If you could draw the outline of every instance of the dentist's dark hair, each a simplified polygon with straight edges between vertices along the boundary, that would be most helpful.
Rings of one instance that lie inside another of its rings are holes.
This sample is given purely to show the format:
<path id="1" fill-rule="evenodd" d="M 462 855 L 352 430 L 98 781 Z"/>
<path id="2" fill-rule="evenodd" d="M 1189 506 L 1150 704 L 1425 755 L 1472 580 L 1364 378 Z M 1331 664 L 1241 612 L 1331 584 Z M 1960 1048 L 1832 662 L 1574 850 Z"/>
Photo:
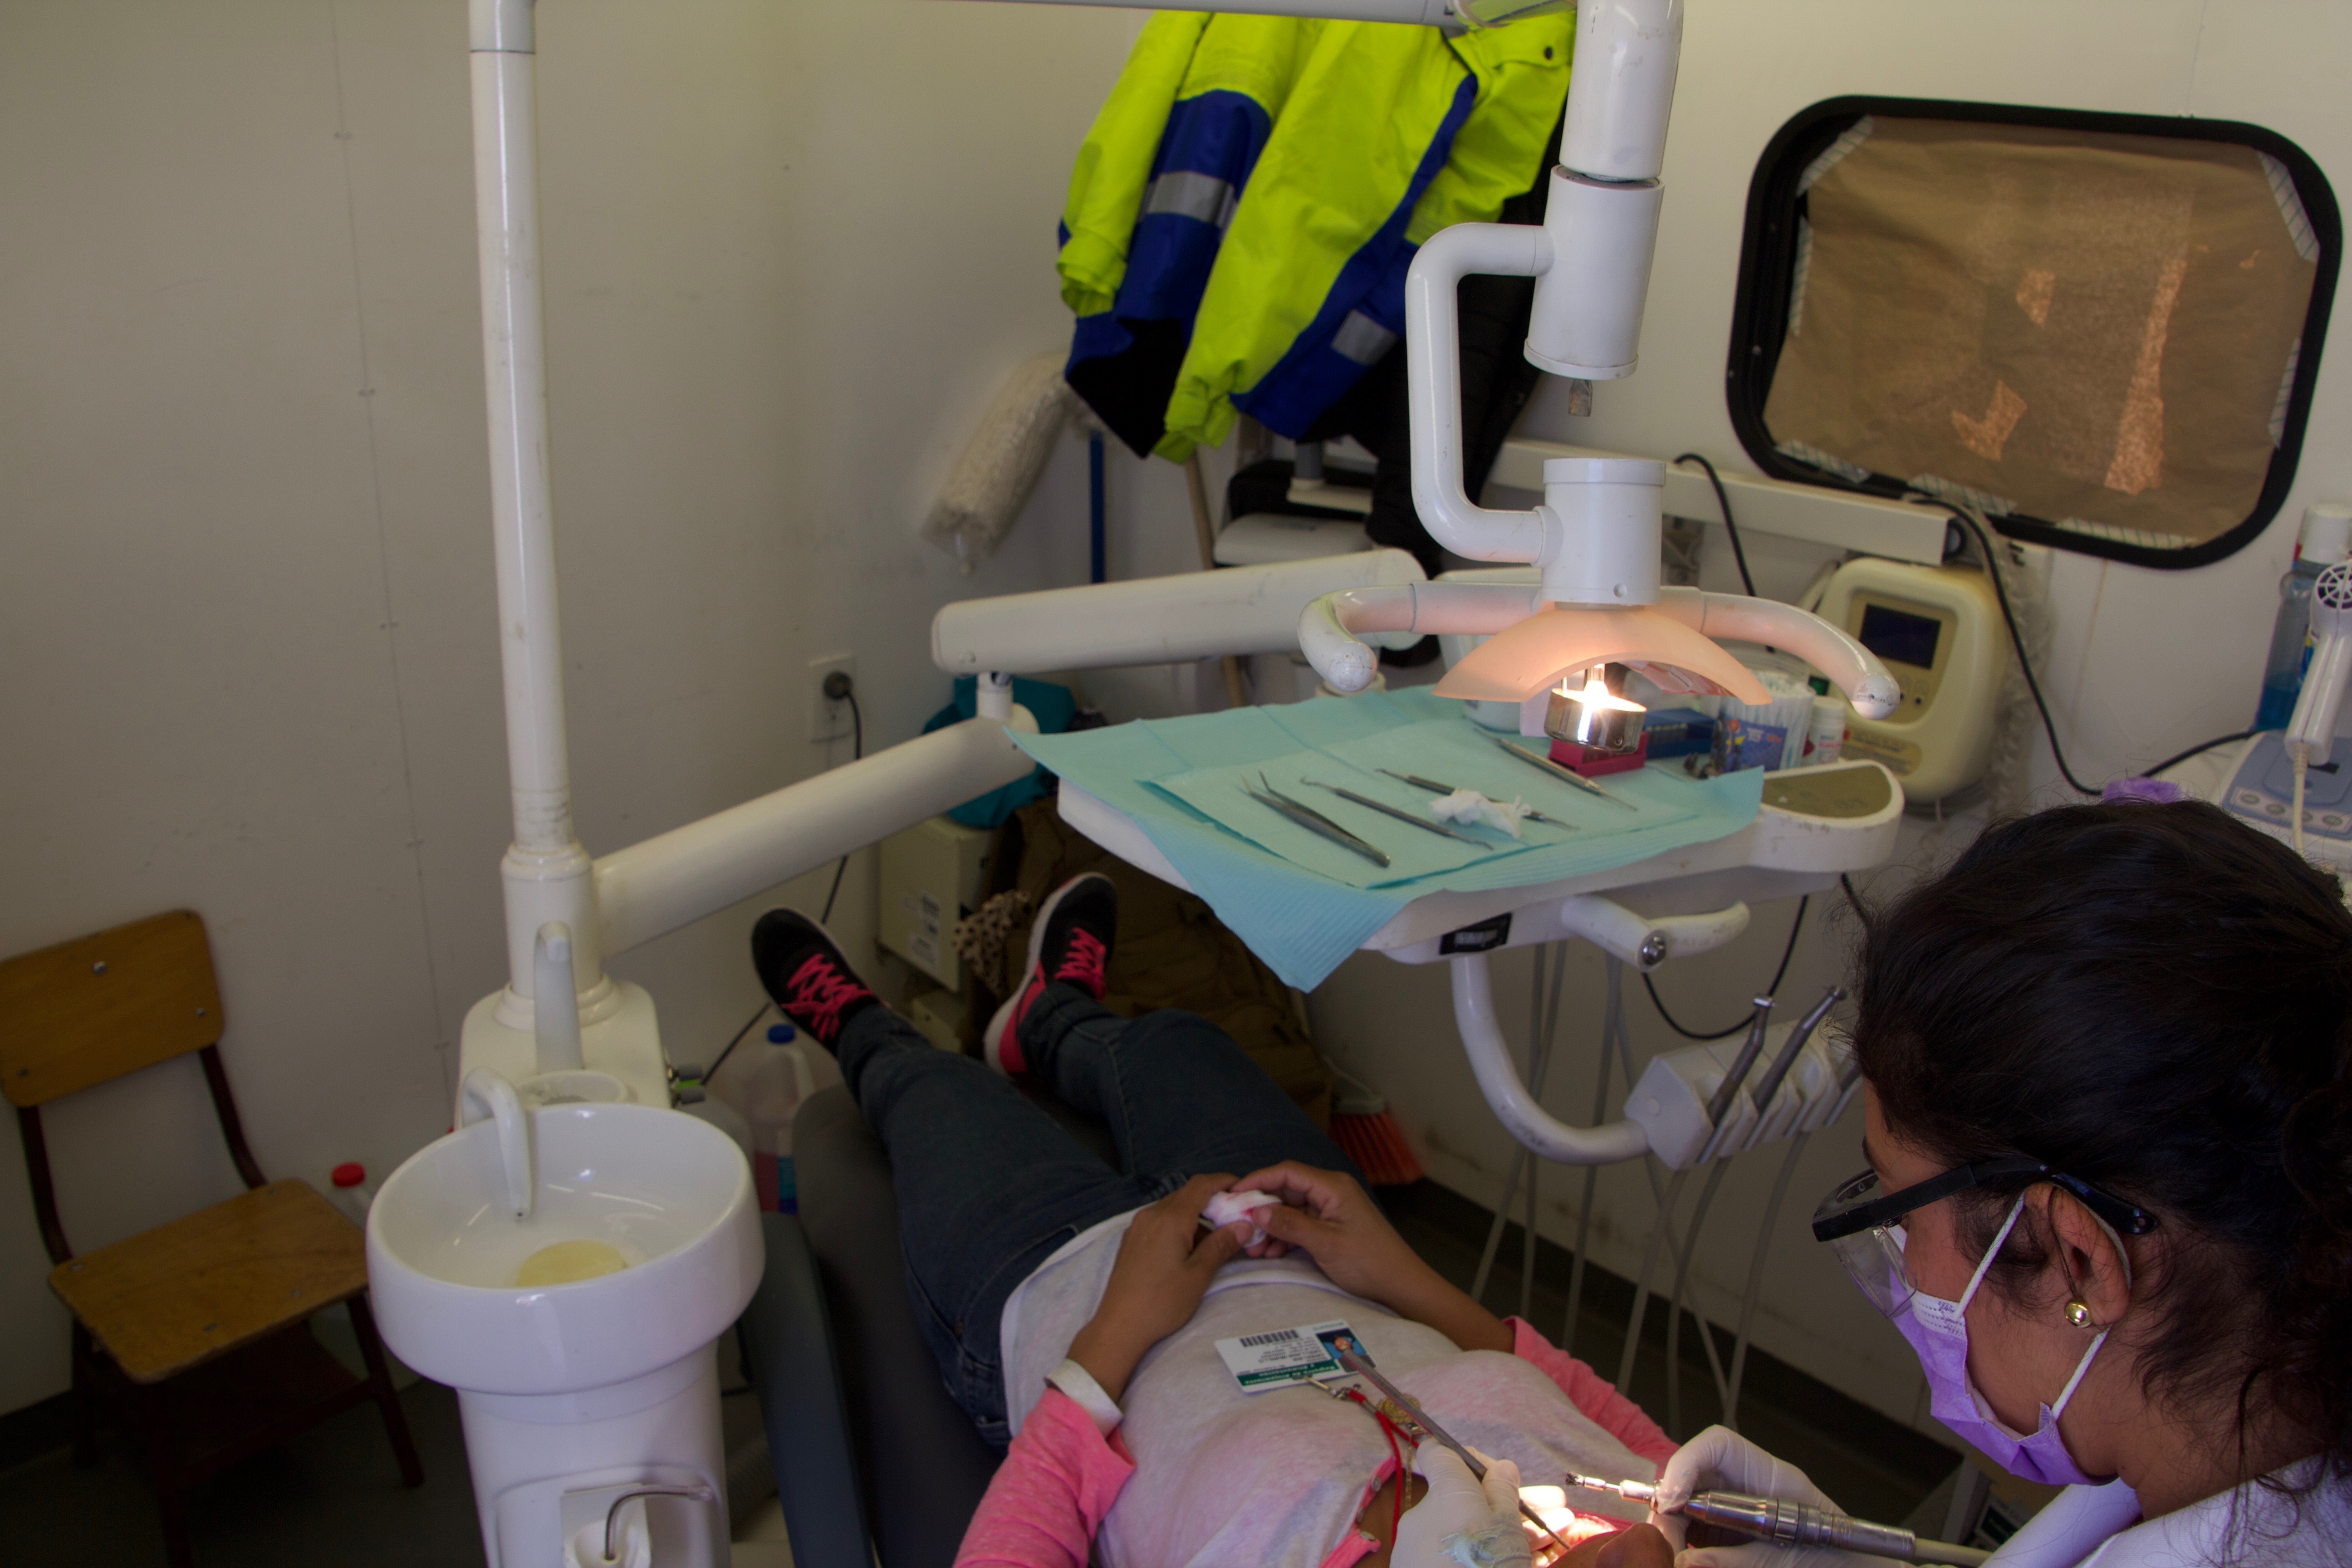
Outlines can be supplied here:
<path id="1" fill-rule="evenodd" d="M 2158 1216 L 2158 1267 L 2116 1335 L 2137 1350 L 2147 1395 L 2182 1414 L 2235 1407 L 2234 1439 L 2244 1468 L 2252 1421 L 2276 1418 L 2323 1460 L 2311 1486 L 2352 1479 L 2352 918 L 2336 879 L 2221 809 L 2203 803 L 2114 802 L 2059 807 L 1991 826 L 1946 869 L 1874 910 L 1863 910 L 1854 1048 L 1894 1136 L 1950 1166 L 2021 1152 L 2135 1203 Z M 2028 1281 L 2043 1277 L 2050 1247 L 2031 1204 L 1987 1283 L 2025 1307 Z M 1958 1233 L 1982 1252 L 2026 1178 L 1963 1196 Z"/>

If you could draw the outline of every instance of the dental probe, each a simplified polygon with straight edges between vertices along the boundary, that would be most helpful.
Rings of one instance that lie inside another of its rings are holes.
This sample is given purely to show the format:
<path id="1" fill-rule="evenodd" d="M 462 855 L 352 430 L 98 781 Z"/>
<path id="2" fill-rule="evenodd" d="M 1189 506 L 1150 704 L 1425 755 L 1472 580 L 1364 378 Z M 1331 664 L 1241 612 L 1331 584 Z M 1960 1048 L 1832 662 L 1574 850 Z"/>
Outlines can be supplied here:
<path id="1" fill-rule="evenodd" d="M 1990 1559 L 1990 1552 L 1920 1538 L 1909 1530 L 1859 1520 L 1810 1505 L 1725 1491 L 1707 1491 L 1696 1494 L 1674 1512 L 1707 1524 L 1765 1539 L 1779 1546 L 1825 1546 L 1902 1561 L 1973 1568 Z M 1654 1505 L 1657 1487 L 1642 1482 L 1612 1482 L 1600 1478 L 1571 1475 L 1566 1479 L 1574 1487 L 1612 1493 L 1628 1500 Z"/>
<path id="2" fill-rule="evenodd" d="M 1627 809 L 1640 809 L 1630 802 L 1548 757 L 1498 736 L 1489 736 L 1506 752 L 1529 764 L 1544 770 L 1554 777 Z"/>
<path id="3" fill-rule="evenodd" d="M 1352 1350 L 1335 1347 L 1337 1358 L 1344 1369 L 1367 1380 L 1413 1419 L 1428 1435 L 1460 1458 L 1476 1479 L 1484 1480 L 1487 1468 L 1484 1462 L 1432 1420 L 1418 1405 Z M 1518 1511 L 1565 1552 L 1572 1550 L 1523 1499 L 1517 1501 Z M 1400 1475 L 1398 1485 L 1402 1488 L 1407 1483 Z"/>
<path id="4" fill-rule="evenodd" d="M 1302 784 L 1324 789 L 1357 805 L 1383 814 L 1436 835 L 1458 840 L 1484 849 L 1489 847 L 1486 842 L 1441 824 L 1419 817 L 1408 812 L 1349 789 L 1313 780 L 1301 779 Z"/>
<path id="5" fill-rule="evenodd" d="M 1356 836 L 1328 817 L 1273 787 L 1261 772 L 1264 794 L 1243 782 L 1244 790 L 1253 798 L 1285 816 L 1305 828 L 1353 851 L 1384 868 L 1391 865 L 1391 858 L 1384 851 Z"/>

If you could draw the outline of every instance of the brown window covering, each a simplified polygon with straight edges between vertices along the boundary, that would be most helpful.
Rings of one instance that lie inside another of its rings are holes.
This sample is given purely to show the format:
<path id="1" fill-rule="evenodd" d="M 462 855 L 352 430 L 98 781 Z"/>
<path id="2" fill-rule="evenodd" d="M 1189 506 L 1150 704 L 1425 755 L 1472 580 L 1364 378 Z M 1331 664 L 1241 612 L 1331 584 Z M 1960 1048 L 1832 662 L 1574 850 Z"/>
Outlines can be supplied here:
<path id="1" fill-rule="evenodd" d="M 1866 471 L 2115 542 L 2163 551 L 2197 547 L 2247 521 L 2256 509 L 2280 438 L 2321 252 L 2285 165 L 2246 146 L 2226 142 L 1875 115 L 1861 120 L 1807 170 L 1787 331 L 1762 416 L 1779 454 L 1860 480 Z"/>

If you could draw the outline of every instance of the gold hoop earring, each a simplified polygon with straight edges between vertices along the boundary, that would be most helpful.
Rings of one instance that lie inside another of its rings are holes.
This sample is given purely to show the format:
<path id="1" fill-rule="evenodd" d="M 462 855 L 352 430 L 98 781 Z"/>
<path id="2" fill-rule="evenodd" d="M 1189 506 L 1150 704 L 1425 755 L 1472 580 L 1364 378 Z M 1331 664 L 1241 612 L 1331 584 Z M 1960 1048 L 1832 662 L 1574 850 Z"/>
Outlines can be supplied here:
<path id="1" fill-rule="evenodd" d="M 2087 1304 L 2078 1299 L 2069 1300 L 2063 1310 L 2064 1318 L 2070 1325 L 2077 1329 L 2088 1329 L 2095 1326 Z"/>

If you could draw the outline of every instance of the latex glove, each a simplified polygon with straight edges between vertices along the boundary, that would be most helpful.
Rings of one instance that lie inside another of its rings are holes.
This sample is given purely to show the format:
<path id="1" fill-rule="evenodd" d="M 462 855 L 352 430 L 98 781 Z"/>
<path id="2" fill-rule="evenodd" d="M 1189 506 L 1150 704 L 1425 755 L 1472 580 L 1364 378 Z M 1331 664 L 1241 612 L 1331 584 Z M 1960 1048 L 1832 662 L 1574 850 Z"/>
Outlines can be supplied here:
<path id="1" fill-rule="evenodd" d="M 1706 1429 L 1677 1449 L 1660 1475 L 1650 1521 L 1677 1550 L 1676 1568 L 1850 1568 L 1887 1563 L 1893 1560 L 1823 1548 L 1785 1548 L 1757 1542 L 1729 1547 L 1683 1548 L 1690 1520 L 1664 1510 L 1681 1507 L 1696 1492 L 1706 1490 L 1734 1491 L 1843 1511 L 1801 1471 L 1719 1424 Z"/>
<path id="2" fill-rule="evenodd" d="M 1391 1568 L 1528 1568 L 1531 1551 L 1517 1510 L 1520 1476 L 1514 1462 L 1493 1458 L 1473 1448 L 1487 1469 L 1483 1483 L 1457 1456 L 1434 1442 L 1423 1442 L 1412 1466 L 1429 1483 L 1427 1494 L 1403 1516 L 1391 1556 Z"/>

